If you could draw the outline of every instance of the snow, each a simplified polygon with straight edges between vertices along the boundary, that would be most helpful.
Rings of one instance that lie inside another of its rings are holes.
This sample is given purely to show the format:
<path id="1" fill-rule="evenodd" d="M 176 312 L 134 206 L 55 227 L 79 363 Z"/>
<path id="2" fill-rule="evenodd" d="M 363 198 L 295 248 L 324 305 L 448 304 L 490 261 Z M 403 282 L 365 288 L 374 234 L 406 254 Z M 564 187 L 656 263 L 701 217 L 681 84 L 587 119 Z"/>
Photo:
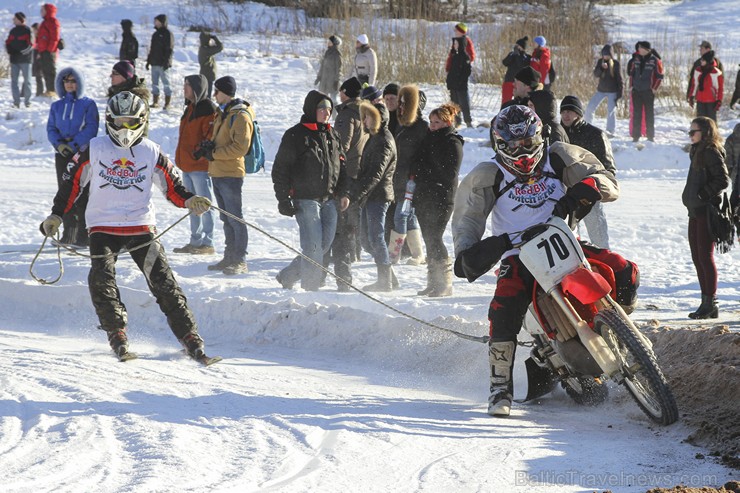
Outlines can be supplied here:
<path id="1" fill-rule="evenodd" d="M 0 167 L 3 171 L 0 264 L 0 465 L 5 492 L 248 491 L 466 491 L 527 491 L 570 492 L 610 488 L 622 492 L 644 491 L 649 486 L 722 485 L 733 472 L 695 454 L 708 452 L 681 442 L 692 431 L 680 422 L 667 428 L 654 427 L 621 388 L 613 388 L 609 403 L 599 408 L 579 408 L 561 390 L 532 404 L 515 405 L 510 419 L 491 419 L 485 412 L 488 382 L 486 347 L 408 319 L 357 293 L 337 293 L 331 280 L 320 292 L 286 291 L 273 278 L 294 254 L 259 231 L 264 231 L 298 248 L 296 221 L 278 214 L 269 173 L 246 177 L 244 214 L 249 223 L 249 274 L 228 278 L 205 269 L 218 259 L 169 254 L 169 260 L 197 318 L 209 353 L 226 359 L 206 369 L 184 357 L 134 263 L 123 257 L 117 263 L 119 287 L 128 309 L 131 345 L 141 358 L 122 365 L 112 357 L 89 300 L 87 288 L 88 259 L 63 253 L 64 277 L 53 286 L 32 281 L 28 270 L 42 242 L 37 227 L 49 212 L 56 188 L 52 150 L 44 134 L 49 101 L 37 97 L 28 111 L 11 109 L 9 80 L 1 80 Z M 619 170 L 621 198 L 606 206 L 614 249 L 641 265 L 641 302 L 632 318 L 639 324 L 655 318 L 666 324 L 687 324 L 686 313 L 697 307 L 699 292 L 686 238 L 686 212 L 679 201 L 689 157 L 682 150 L 689 118 L 664 112 L 657 117 L 657 142 L 638 152 L 627 137 L 627 122 L 620 119 L 613 145 Z M 267 39 L 260 26 L 284 14 L 250 3 L 231 20 L 253 16 L 252 30 L 221 36 L 227 50 L 218 59 L 219 73 L 235 76 L 242 95 L 255 105 L 270 165 L 283 132 L 297 121 L 325 40 L 273 34 Z M 190 7 L 174 2 L 128 0 L 124 10 L 96 0 L 62 0 L 57 3 L 67 45 L 57 66 L 74 65 L 86 78 L 87 93 L 103 108 L 109 72 L 119 48 L 113 40 L 121 17 L 133 18 L 140 43 L 148 45 L 150 17 L 167 11 L 177 42 L 173 81 L 175 109 L 183 102 L 179 80 L 197 70 L 197 33 L 183 31 L 176 18 Z M 403 288 L 378 300 L 413 316 L 476 337 L 487 333 L 486 313 L 496 283 L 490 274 L 473 284 L 457 279 L 454 297 L 434 300 L 414 295 L 425 285 L 426 268 L 402 265 L 396 269 Z M 658 19 L 670 19 L 666 29 L 721 38 L 723 62 L 730 67 L 740 43 L 732 22 L 740 9 L 734 0 L 700 0 L 618 7 L 622 32 L 643 33 Z M 720 320 L 737 330 L 740 252 L 718 255 Z M 150 137 L 172 156 L 177 143 L 178 110 L 152 112 Z M 466 140 L 463 174 L 490 155 L 487 128 L 461 130 Z M 34 273 L 49 280 L 60 273 L 55 250 L 47 246 L 35 262 Z M 186 214 L 157 196 L 158 223 L 162 230 Z M 0 17 L 8 19 L 19 9 L 35 20 L 37 5 L 21 0 L 4 0 Z M 357 287 L 374 281 L 375 269 L 367 255 L 353 267 Z M 167 251 L 188 241 L 187 220 L 161 238 Z M 426 88 L 430 109 L 446 99 L 441 85 Z M 517 365 L 515 378 L 517 398 L 527 392 L 523 367 Z M 725 136 L 740 119 L 726 110 L 720 125 Z M 476 106 L 473 120 L 488 121 L 496 109 Z M 217 249 L 224 247 L 220 222 L 216 233 Z M 705 16 L 708 6 L 724 15 Z M 519 348 L 518 363 L 527 357 L 526 349 Z"/>

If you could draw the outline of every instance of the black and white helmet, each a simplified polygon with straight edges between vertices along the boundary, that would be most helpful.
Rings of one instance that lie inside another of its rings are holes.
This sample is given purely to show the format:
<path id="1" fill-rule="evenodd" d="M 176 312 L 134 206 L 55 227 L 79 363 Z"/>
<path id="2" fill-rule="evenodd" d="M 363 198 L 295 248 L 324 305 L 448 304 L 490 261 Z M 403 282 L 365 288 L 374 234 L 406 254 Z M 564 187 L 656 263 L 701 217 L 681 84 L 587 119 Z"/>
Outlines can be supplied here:
<path id="1" fill-rule="evenodd" d="M 542 133 L 543 126 L 541 120 L 533 110 L 526 106 L 512 105 L 502 110 L 497 116 L 493 124 L 494 147 L 497 154 L 497 161 L 521 179 L 526 179 L 534 174 L 542 160 L 545 148 Z"/>
<path id="2" fill-rule="evenodd" d="M 117 94 L 109 99 L 106 109 L 106 126 L 108 134 L 115 144 L 121 147 L 128 148 L 137 143 L 143 136 L 148 118 L 148 107 L 145 101 L 131 92 L 125 91 Z"/>

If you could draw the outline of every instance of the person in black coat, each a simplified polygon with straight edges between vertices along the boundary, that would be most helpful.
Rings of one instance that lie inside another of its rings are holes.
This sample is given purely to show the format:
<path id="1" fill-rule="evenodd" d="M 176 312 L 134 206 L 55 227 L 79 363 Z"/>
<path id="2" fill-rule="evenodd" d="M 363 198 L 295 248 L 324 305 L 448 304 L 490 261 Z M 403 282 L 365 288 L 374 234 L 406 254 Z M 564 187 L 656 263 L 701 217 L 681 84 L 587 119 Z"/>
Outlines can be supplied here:
<path id="1" fill-rule="evenodd" d="M 730 106 L 731 109 L 735 109 L 735 105 L 740 99 L 740 66 L 739 64 L 736 79 L 735 88 L 731 99 Z"/>
<path id="2" fill-rule="evenodd" d="M 513 99 L 514 95 L 514 85 L 515 77 L 520 70 L 530 66 L 531 55 L 526 52 L 526 48 L 529 38 L 526 36 L 516 41 L 510 53 L 503 59 L 502 64 L 507 67 L 502 86 L 502 92 L 501 109 L 505 103 Z"/>
<path id="3" fill-rule="evenodd" d="M 286 131 L 283 136 L 275 158 L 272 170 L 272 180 L 280 214 L 291 217 L 295 215 L 299 228 L 302 254 L 321 265 L 325 254 L 330 248 L 336 232 L 337 210 L 345 211 L 349 205 L 347 190 L 347 173 L 342 157 L 342 150 L 339 134 L 328 124 L 334 107 L 328 95 L 312 89 L 305 98 L 300 122 Z M 289 289 L 300 280 L 302 289 L 314 291 L 319 289 L 323 272 L 312 263 L 298 256 L 293 261 L 277 275 L 277 279 L 285 289 Z M 334 197 L 341 197 L 338 206 Z"/>
<path id="4" fill-rule="evenodd" d="M 122 29 L 122 39 L 119 51 L 119 60 L 124 61 L 129 61 L 135 68 L 136 61 L 138 57 L 139 45 L 138 41 L 133 32 L 133 22 L 128 19 L 124 19 L 120 22 Z"/>
<path id="5" fill-rule="evenodd" d="M 589 151 L 597 157 L 607 171 L 615 176 L 617 171 L 609 140 L 605 132 L 587 122 L 583 117 L 584 113 L 581 101 L 575 96 L 570 95 L 563 98 L 560 107 L 561 125 L 565 130 L 570 143 L 581 147 Z M 587 229 L 590 242 L 595 246 L 605 249 L 609 249 L 608 227 L 603 205 L 600 201 L 596 201 L 588 214 L 583 218 L 583 222 Z"/>
<path id="6" fill-rule="evenodd" d="M 727 169 L 725 165 L 725 155 L 720 135 L 714 120 L 707 117 L 698 117 L 691 121 L 689 133 L 691 144 L 690 156 L 691 162 L 685 186 L 682 195 L 682 202 L 687 207 L 689 217 L 688 236 L 692 258 L 697 274 L 702 296 L 702 300 L 698 309 L 687 316 L 693 319 L 718 318 L 718 307 L 716 298 L 717 282 L 717 272 L 713 254 L 715 245 L 708 226 L 707 209 L 710 203 L 719 203 L 722 192 L 730 183 Z"/>
<path id="7" fill-rule="evenodd" d="M 458 184 L 458 177 L 463 155 L 463 138 L 457 134 L 454 125 L 455 117 L 460 111 L 458 106 L 453 103 L 448 103 L 430 112 L 429 132 L 424 140 L 411 173 L 415 176 L 416 188 L 413 203 L 418 218 L 427 252 L 428 272 L 427 287 L 417 294 L 433 297 L 452 296 L 452 263 L 443 240 L 444 233 L 451 216 Z"/>
<path id="8" fill-rule="evenodd" d="M 466 50 L 467 37 L 463 36 L 453 38 L 452 42 L 452 46 L 446 69 L 447 69 L 446 86 L 450 93 L 450 99 L 461 108 L 462 115 L 467 126 L 472 128 L 472 121 L 470 113 L 470 102 L 468 90 L 468 80 L 471 74 L 471 59 Z M 455 118 L 455 124 L 459 127 L 462 123 L 463 118 L 458 114 Z"/>
<path id="9" fill-rule="evenodd" d="M 393 184 L 393 176 L 396 168 L 397 154 L 395 142 L 388 128 L 388 111 L 384 104 L 373 104 L 364 100 L 360 106 L 360 114 L 364 128 L 370 135 L 363 149 L 358 176 L 352 185 L 348 195 L 349 200 L 363 207 L 363 213 L 367 225 L 369 246 L 376 265 L 378 278 L 376 282 L 362 288 L 368 291 L 391 291 L 397 287 L 394 282 L 395 279 L 384 234 L 386 213 L 389 205 L 394 199 Z"/>
<path id="10" fill-rule="evenodd" d="M 169 30 L 167 17 L 164 13 L 155 17 L 154 23 L 155 31 L 152 35 L 150 49 L 147 59 L 146 66 L 147 71 L 151 68 L 152 76 L 152 90 L 153 100 L 152 107 L 158 107 L 159 97 L 160 92 L 159 85 L 159 81 L 161 77 L 165 98 L 164 109 L 168 108 L 171 101 L 171 97 L 172 91 L 170 85 L 169 74 L 169 70 L 172 66 L 172 61 L 175 42 L 173 34 Z"/>
<path id="11" fill-rule="evenodd" d="M 554 95 L 550 91 L 544 90 L 531 91 L 527 105 L 536 112 L 543 124 L 542 136 L 547 145 L 557 142 L 569 142 L 567 134 L 561 124 L 557 122 L 558 114 L 557 102 Z"/>
<path id="12" fill-rule="evenodd" d="M 213 89 L 213 85 L 216 79 L 217 68 L 215 59 L 215 55 L 223 51 L 223 45 L 216 35 L 203 31 L 199 36 L 199 42 L 198 59 L 200 67 L 200 74 L 205 76 L 208 82 L 208 95 L 212 94 Z"/>
<path id="13" fill-rule="evenodd" d="M 597 108 L 605 98 L 607 100 L 607 120 L 606 129 L 609 134 L 614 135 L 616 127 L 616 117 L 618 100 L 622 98 L 623 94 L 624 84 L 619 61 L 616 58 L 612 45 L 608 44 L 602 48 L 601 57 L 597 60 L 593 73 L 594 77 L 598 80 L 597 90 L 588 103 L 585 113 L 585 120 L 590 124 L 593 120 L 593 116 Z"/>
<path id="14" fill-rule="evenodd" d="M 14 26 L 11 30 L 6 41 L 6 50 L 10 59 L 11 84 L 13 103 L 17 109 L 20 105 L 21 98 L 22 96 L 26 107 L 30 106 L 31 88 L 31 68 L 33 53 L 33 46 L 31 30 L 25 23 L 26 15 L 22 12 L 16 12 L 13 19 Z M 19 87 L 19 76 L 23 75 L 23 80 L 22 91 Z"/>

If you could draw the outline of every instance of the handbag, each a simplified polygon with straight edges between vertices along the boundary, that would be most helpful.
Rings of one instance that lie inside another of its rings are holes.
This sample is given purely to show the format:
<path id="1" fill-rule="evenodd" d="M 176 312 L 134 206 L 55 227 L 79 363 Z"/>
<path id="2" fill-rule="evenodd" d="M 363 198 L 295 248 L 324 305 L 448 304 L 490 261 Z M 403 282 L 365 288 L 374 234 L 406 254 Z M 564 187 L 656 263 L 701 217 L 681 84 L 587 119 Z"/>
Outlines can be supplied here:
<path id="1" fill-rule="evenodd" d="M 734 244 L 734 239 L 736 233 L 732 209 L 729 198 L 726 192 L 723 192 L 719 202 L 710 201 L 706 206 L 709 231 L 711 237 L 715 243 L 715 248 L 718 253 L 726 253 L 730 251 Z"/>
<path id="2" fill-rule="evenodd" d="M 57 46 L 58 50 L 63 50 L 65 47 L 65 43 L 63 39 L 64 38 L 60 38 Z"/>

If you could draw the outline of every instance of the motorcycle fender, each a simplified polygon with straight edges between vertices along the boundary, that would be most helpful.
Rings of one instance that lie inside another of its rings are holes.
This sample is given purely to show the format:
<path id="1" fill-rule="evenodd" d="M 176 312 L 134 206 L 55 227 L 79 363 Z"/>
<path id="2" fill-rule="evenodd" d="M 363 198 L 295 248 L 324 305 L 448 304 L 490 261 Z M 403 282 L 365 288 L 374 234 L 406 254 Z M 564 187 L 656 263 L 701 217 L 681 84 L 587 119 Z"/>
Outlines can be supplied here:
<path id="1" fill-rule="evenodd" d="M 611 292 L 611 286 L 605 278 L 600 274 L 583 267 L 581 267 L 566 275 L 561 281 L 561 286 L 564 292 L 574 297 L 580 302 L 585 305 L 592 304 L 605 296 Z"/>
<path id="2" fill-rule="evenodd" d="M 524 402 L 539 398 L 551 392 L 556 386 L 558 379 L 554 373 L 548 368 L 540 366 L 531 356 L 525 360 L 525 364 L 527 376 L 528 388 L 526 397 L 520 402 Z"/>

